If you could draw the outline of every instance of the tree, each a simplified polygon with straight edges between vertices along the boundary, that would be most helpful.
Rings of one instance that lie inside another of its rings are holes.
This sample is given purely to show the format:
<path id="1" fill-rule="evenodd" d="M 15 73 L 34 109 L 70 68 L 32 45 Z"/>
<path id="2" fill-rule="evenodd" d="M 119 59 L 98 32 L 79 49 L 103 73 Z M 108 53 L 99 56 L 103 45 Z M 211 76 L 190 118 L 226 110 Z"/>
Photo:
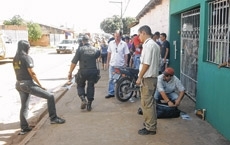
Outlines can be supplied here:
<path id="1" fill-rule="evenodd" d="M 13 16 L 13 18 L 9 20 L 6 20 L 2 23 L 5 25 L 25 25 L 25 24 L 24 20 L 19 16 L 21 15 L 17 15 Z"/>
<path id="2" fill-rule="evenodd" d="M 110 34 L 114 33 L 114 31 L 119 29 L 121 28 L 121 24 L 120 17 L 117 15 L 112 16 L 111 18 L 107 18 L 103 20 L 100 24 L 100 28 L 106 33 L 110 33 Z M 130 34 L 130 28 L 128 27 L 131 23 L 135 21 L 135 18 L 127 17 L 122 19 L 123 25 L 123 34 Z"/>
<path id="3" fill-rule="evenodd" d="M 129 35 L 130 34 L 130 30 L 129 26 L 134 22 L 136 21 L 136 19 L 131 17 L 127 17 L 122 19 L 123 23 L 123 34 L 125 34 Z"/>
<path id="4" fill-rule="evenodd" d="M 35 41 L 41 38 L 42 34 L 42 31 L 40 25 L 36 23 L 30 22 L 27 23 L 28 31 L 28 36 L 30 41 Z"/>
<path id="5" fill-rule="evenodd" d="M 114 33 L 114 31 L 120 28 L 120 20 L 119 16 L 115 15 L 113 17 L 104 19 L 100 24 L 100 28 L 106 33 L 110 33 L 110 34 Z"/>

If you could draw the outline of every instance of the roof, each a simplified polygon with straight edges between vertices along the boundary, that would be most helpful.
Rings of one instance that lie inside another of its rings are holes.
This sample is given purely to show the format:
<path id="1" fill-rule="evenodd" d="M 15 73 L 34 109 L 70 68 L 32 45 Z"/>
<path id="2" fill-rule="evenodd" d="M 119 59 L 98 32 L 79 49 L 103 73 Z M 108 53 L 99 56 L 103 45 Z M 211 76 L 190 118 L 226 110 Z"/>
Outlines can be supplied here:
<path id="1" fill-rule="evenodd" d="M 154 6 L 161 4 L 161 1 L 163 0 L 150 0 L 145 6 L 139 13 L 136 17 L 136 19 L 138 22 L 141 17 L 142 17 L 152 9 L 154 8 Z"/>

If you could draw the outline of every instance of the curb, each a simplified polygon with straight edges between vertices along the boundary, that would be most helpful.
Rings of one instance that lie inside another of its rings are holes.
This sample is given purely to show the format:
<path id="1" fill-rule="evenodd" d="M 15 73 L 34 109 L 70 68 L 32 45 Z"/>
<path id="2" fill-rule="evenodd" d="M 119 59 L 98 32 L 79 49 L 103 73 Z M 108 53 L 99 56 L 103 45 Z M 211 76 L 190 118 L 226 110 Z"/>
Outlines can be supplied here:
<path id="1" fill-rule="evenodd" d="M 37 122 L 34 128 L 28 133 L 23 137 L 21 135 L 20 137 L 22 137 L 22 140 L 18 143 L 15 144 L 20 145 L 25 145 L 30 139 L 32 137 L 36 134 L 37 130 L 39 130 L 41 127 L 49 117 L 48 114 L 47 107 L 45 108 L 40 110 L 41 113 L 36 117 L 39 118 L 35 121 Z M 61 90 L 62 88 L 60 89 L 58 89 L 62 91 L 61 92 L 56 94 L 54 97 L 55 99 L 55 103 L 57 103 L 65 94 L 69 89 L 68 88 L 64 88 L 65 89 Z M 7 145 L 11 144 L 13 145 L 14 143 L 15 138 L 19 138 L 20 141 L 19 134 L 18 136 L 18 132 L 15 132 L 15 134 L 11 136 L 9 140 L 11 141 L 7 143 Z"/>

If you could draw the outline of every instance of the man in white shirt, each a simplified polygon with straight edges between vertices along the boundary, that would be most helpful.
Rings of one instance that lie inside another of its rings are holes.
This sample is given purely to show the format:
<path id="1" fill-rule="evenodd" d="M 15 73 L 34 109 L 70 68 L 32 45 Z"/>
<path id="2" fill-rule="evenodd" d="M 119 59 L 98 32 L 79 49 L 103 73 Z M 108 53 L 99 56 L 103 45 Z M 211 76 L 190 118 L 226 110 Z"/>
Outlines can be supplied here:
<path id="1" fill-rule="evenodd" d="M 109 98 L 114 97 L 114 87 L 113 74 L 115 67 L 118 67 L 127 66 L 127 62 L 128 54 L 130 53 L 126 42 L 121 39 L 122 35 L 121 31 L 117 30 L 116 30 L 114 34 L 114 40 L 110 41 L 108 47 L 107 66 L 109 70 L 109 82 L 108 91 L 108 95 L 105 96 L 105 98 Z"/>
<path id="2" fill-rule="evenodd" d="M 146 25 L 143 26 L 138 29 L 139 35 L 139 37 L 142 43 L 143 50 L 140 58 L 141 62 L 139 69 L 139 73 L 138 78 L 136 82 L 137 85 L 140 85 L 141 97 L 141 105 L 143 113 L 144 120 L 144 124 L 145 128 L 139 130 L 137 134 L 144 135 L 152 135 L 156 134 L 157 124 L 156 106 L 156 102 L 154 99 L 153 95 L 156 89 L 157 83 L 157 78 L 159 70 L 160 49 L 159 45 L 151 39 L 152 33 L 150 27 Z"/>
<path id="3" fill-rule="evenodd" d="M 174 74 L 174 69 L 170 67 L 167 67 L 163 73 L 164 74 L 162 74 L 158 76 L 157 89 L 154 95 L 155 100 L 160 103 L 161 100 L 165 100 L 163 101 L 168 104 L 168 106 L 172 107 L 177 106 L 179 106 L 182 99 L 183 99 L 185 91 L 185 89 L 181 82 Z M 179 92 L 179 96 L 178 94 Z"/>

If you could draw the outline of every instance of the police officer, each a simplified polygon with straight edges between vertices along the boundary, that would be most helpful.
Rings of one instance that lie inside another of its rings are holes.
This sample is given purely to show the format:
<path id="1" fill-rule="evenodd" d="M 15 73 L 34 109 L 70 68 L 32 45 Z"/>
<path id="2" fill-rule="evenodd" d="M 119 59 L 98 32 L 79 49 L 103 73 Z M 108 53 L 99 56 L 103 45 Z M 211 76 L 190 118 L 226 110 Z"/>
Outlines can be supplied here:
<path id="1" fill-rule="evenodd" d="M 78 72 L 75 76 L 75 81 L 77 84 L 77 88 L 78 94 L 82 102 L 81 105 L 81 109 L 85 109 L 87 106 L 87 110 L 90 111 L 91 111 L 92 107 L 91 106 L 92 102 L 94 99 L 94 94 L 95 90 L 94 85 L 96 82 L 97 70 L 96 61 L 97 59 L 100 55 L 100 51 L 96 48 L 90 45 L 89 41 L 89 37 L 88 35 L 84 35 L 82 38 L 83 46 L 79 47 L 76 52 L 71 64 L 69 72 L 68 79 L 71 80 L 72 78 L 72 73 L 78 62 L 79 60 L 79 68 Z M 86 82 L 87 80 L 87 88 L 85 93 L 85 88 Z M 87 98 L 87 99 L 85 98 L 86 96 Z"/>

